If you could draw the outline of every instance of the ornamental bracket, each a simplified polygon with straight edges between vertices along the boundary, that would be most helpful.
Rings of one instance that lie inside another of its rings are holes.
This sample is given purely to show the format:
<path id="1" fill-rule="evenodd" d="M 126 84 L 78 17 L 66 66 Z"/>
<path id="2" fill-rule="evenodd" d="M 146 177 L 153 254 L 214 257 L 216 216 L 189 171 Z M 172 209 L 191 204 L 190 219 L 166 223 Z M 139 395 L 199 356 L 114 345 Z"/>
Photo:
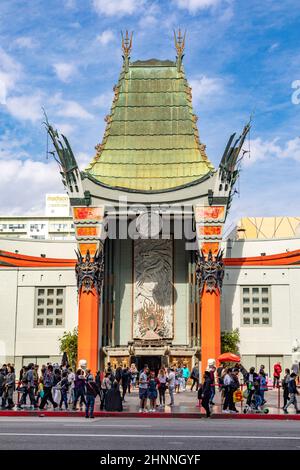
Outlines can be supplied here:
<path id="1" fill-rule="evenodd" d="M 78 250 L 76 253 L 78 260 L 75 267 L 77 282 L 78 293 L 83 292 L 89 294 L 95 288 L 96 292 L 100 297 L 104 275 L 104 251 L 102 246 L 95 254 L 93 258 L 92 258 L 88 249 L 85 259 Z"/>
<path id="2" fill-rule="evenodd" d="M 207 257 L 204 254 L 202 250 L 197 256 L 196 269 L 196 275 L 201 295 L 204 290 L 211 293 L 213 292 L 217 293 L 218 291 L 221 292 L 223 283 L 224 273 L 223 250 L 219 250 L 217 254 L 214 257 L 211 250 L 210 250 Z"/>

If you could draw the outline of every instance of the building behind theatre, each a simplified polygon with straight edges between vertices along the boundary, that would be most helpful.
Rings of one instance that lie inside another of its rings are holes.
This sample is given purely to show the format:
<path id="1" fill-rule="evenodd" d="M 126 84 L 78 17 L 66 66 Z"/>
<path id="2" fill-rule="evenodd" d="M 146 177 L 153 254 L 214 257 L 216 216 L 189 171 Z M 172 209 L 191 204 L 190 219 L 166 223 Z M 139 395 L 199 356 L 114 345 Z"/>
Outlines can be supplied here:
<path id="1" fill-rule="evenodd" d="M 75 240 L 32 239 L 28 237 L 16 238 L 13 235 L 2 237 L 0 243 L 2 252 L 18 253 L 42 260 L 43 265 L 39 267 L 14 266 L 4 265 L 4 259 L 1 255 L 0 284 L 0 362 L 14 362 L 18 368 L 31 361 L 41 364 L 50 361 L 60 361 L 61 357 L 58 345 L 58 339 L 66 331 L 72 330 L 78 323 L 77 287 L 73 265 L 64 265 L 59 260 L 73 260 L 76 246 Z M 300 283 L 300 265 L 262 266 L 258 265 L 250 265 L 226 266 L 221 307 L 222 330 L 239 329 L 241 341 L 240 348 L 244 364 L 248 367 L 252 365 L 259 367 L 262 362 L 269 371 L 278 359 L 285 366 L 291 366 L 293 341 L 300 336 L 300 292 L 298 287 Z M 108 338 L 107 331 L 107 320 L 101 316 L 102 343 L 109 352 L 105 359 L 115 363 L 130 361 L 129 349 L 132 342 L 132 318 L 129 314 L 132 295 L 133 281 L 129 271 L 123 286 L 116 282 L 108 300 L 115 311 L 112 337 Z M 246 230 L 242 232 L 244 237 L 240 237 L 239 228 L 246 223 L 239 221 L 236 228 L 224 243 L 224 249 L 227 259 L 258 257 L 262 259 L 280 253 L 293 253 L 299 249 L 300 237 L 288 230 L 279 237 L 267 238 L 259 236 L 249 238 Z M 184 360 L 191 366 L 197 361 L 199 345 L 197 343 L 197 321 L 188 309 L 191 292 L 188 277 L 179 286 L 181 294 L 181 301 L 186 303 L 189 315 L 184 316 L 179 308 L 175 313 L 175 340 L 180 348 L 184 347 L 191 352 L 190 356 L 175 356 L 169 360 L 177 361 Z M 124 274 L 123 262 L 125 242 L 121 241 L 116 263 L 114 267 L 114 275 L 120 279 Z M 45 262 L 51 258 L 58 258 L 58 265 L 46 267 Z M 274 226 L 281 218 L 269 218 L 268 223 Z M 71 224 L 72 218 L 64 218 Z M 51 224 L 51 215 L 47 219 Z M 17 258 L 13 261 L 18 264 Z"/>

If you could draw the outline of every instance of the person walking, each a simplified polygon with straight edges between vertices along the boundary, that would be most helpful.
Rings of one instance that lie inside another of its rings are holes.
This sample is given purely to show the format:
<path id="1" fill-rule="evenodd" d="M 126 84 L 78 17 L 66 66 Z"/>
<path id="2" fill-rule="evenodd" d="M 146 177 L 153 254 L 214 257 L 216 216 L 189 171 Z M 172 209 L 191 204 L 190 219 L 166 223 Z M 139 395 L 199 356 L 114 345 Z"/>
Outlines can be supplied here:
<path id="1" fill-rule="evenodd" d="M 85 418 L 89 418 L 93 419 L 94 417 L 94 413 L 95 399 L 98 393 L 98 389 L 95 381 L 93 376 L 90 371 L 89 368 L 86 372 L 86 403 Z"/>
<path id="2" fill-rule="evenodd" d="M 122 401 L 126 402 L 125 401 L 125 396 L 130 383 L 130 374 L 129 369 L 130 368 L 126 367 L 122 370 L 121 382 L 122 386 Z"/>
<path id="3" fill-rule="evenodd" d="M 13 395 L 15 388 L 15 384 L 16 378 L 15 371 L 14 367 L 10 365 L 9 367 L 8 365 L 8 372 L 5 377 L 4 396 L 5 403 L 7 400 L 8 406 L 7 404 L 7 409 L 12 409 L 14 408 Z"/>
<path id="4" fill-rule="evenodd" d="M 100 404 L 100 410 L 102 411 L 104 410 L 106 395 L 109 389 L 110 390 L 112 386 L 112 383 L 110 379 L 111 375 L 111 372 L 107 371 L 105 374 L 105 376 L 101 384 Z"/>
<path id="5" fill-rule="evenodd" d="M 183 379 L 184 379 L 182 383 L 183 385 L 183 390 L 187 390 L 186 389 L 187 382 L 190 376 L 190 371 L 187 365 L 188 364 L 184 364 L 182 370 L 182 375 Z"/>
<path id="6" fill-rule="evenodd" d="M 284 404 L 283 406 L 283 410 L 289 400 L 289 390 L 288 385 L 290 378 L 290 369 L 286 368 L 284 377 L 282 380 L 283 399 Z"/>
<path id="7" fill-rule="evenodd" d="M 259 382 L 259 378 L 257 373 L 255 372 L 255 368 L 251 367 L 248 374 L 245 369 L 242 369 L 242 373 L 244 377 L 244 380 L 247 386 L 247 390 L 248 394 L 246 403 L 249 407 L 250 406 L 253 395 L 255 391 L 255 388 L 254 383 L 258 383 Z"/>
<path id="8" fill-rule="evenodd" d="M 290 405 L 293 404 L 295 408 L 297 415 L 298 413 L 299 415 L 300 411 L 298 408 L 297 400 L 296 395 L 300 394 L 299 393 L 297 389 L 296 381 L 296 377 L 297 377 L 295 373 L 291 373 L 290 378 L 288 384 L 288 388 L 290 396 L 289 400 L 283 409 L 285 414 L 289 414 L 287 410 Z"/>
<path id="9" fill-rule="evenodd" d="M 85 383 L 84 372 L 82 369 L 78 369 L 75 376 L 74 386 L 75 394 L 75 400 L 74 400 L 72 409 L 75 411 L 77 408 L 77 403 L 80 398 L 80 411 L 82 411 L 83 404 L 87 405 L 86 404 L 85 393 Z"/>
<path id="10" fill-rule="evenodd" d="M 3 394 L 4 396 L 4 388 L 5 382 L 6 372 L 2 367 L 0 370 L 0 394 L 1 404 L 1 408 L 5 408 Z"/>
<path id="11" fill-rule="evenodd" d="M 157 376 L 159 383 L 158 388 L 160 404 L 160 407 L 165 407 L 165 395 L 167 383 L 167 377 L 164 369 L 162 367 L 159 371 L 158 378 Z"/>
<path id="12" fill-rule="evenodd" d="M 66 369 L 62 374 L 62 378 L 60 382 L 57 385 L 57 387 L 59 387 L 61 393 L 61 397 L 59 407 L 60 410 L 62 410 L 62 405 L 64 402 L 66 411 L 68 408 L 68 393 L 69 385 L 68 376 L 68 372 Z"/>
<path id="13" fill-rule="evenodd" d="M 148 385 L 148 367 L 149 366 L 145 365 L 143 370 L 140 374 L 139 381 L 139 391 L 140 407 L 139 412 L 146 412 L 147 410 L 147 405 Z"/>
<path id="14" fill-rule="evenodd" d="M 201 401 L 201 406 L 205 409 L 206 413 L 206 417 L 209 418 L 211 414 L 210 408 L 211 388 L 212 383 L 211 380 L 211 375 L 209 371 L 205 371 L 204 373 L 202 386 L 201 389 L 201 395 L 200 399 L 198 395 L 198 397 Z"/>
<path id="15" fill-rule="evenodd" d="M 70 385 L 69 390 L 69 401 L 68 399 L 69 404 L 70 404 L 74 403 L 75 399 L 75 384 L 74 386 L 75 378 L 75 373 L 74 373 L 72 368 L 70 367 L 69 366 L 68 373 L 68 381 Z"/>
<path id="16" fill-rule="evenodd" d="M 135 389 L 137 380 L 138 371 L 136 367 L 135 363 L 132 363 L 130 368 L 131 380 L 131 384 L 133 388 L 133 390 Z"/>
<path id="17" fill-rule="evenodd" d="M 224 377 L 224 396 L 223 413 L 230 413 L 231 411 L 235 411 L 235 408 L 233 402 L 233 396 L 234 390 L 232 374 L 232 369 L 228 368 L 226 373 Z"/>
<path id="18" fill-rule="evenodd" d="M 44 395 L 42 399 L 40 404 L 39 409 L 44 409 L 44 407 L 47 401 L 51 401 L 49 402 L 52 403 L 54 409 L 57 408 L 58 404 L 53 400 L 52 391 L 54 380 L 53 366 L 50 363 L 47 368 L 43 378 L 44 384 Z"/>
<path id="19" fill-rule="evenodd" d="M 191 372 L 191 376 L 190 376 L 193 382 L 192 381 L 191 390 L 192 392 L 195 384 L 196 386 L 196 391 L 198 391 L 199 385 L 199 370 L 198 363 L 197 365 L 196 363 Z"/>
<path id="20" fill-rule="evenodd" d="M 149 412 L 154 412 L 156 409 L 156 403 L 158 392 L 157 394 L 157 389 L 159 384 L 159 380 L 155 376 L 155 371 L 153 370 L 151 371 L 150 372 L 150 376 L 148 380 L 148 396 L 150 404 L 150 407 Z"/>
<path id="21" fill-rule="evenodd" d="M 57 365 L 55 369 L 54 370 L 54 374 L 53 389 L 54 395 L 53 397 L 55 402 L 58 402 L 59 400 L 59 396 L 60 388 L 58 385 L 60 382 L 62 377 L 61 372 L 61 371 Z"/>
<path id="22" fill-rule="evenodd" d="M 36 409 L 37 407 L 36 401 L 35 398 L 35 385 L 34 364 L 32 363 L 31 362 L 25 370 L 25 374 L 23 374 L 22 381 L 22 385 L 23 393 L 20 401 L 17 408 L 22 409 L 22 405 L 26 405 L 26 399 L 28 394 L 30 400 L 31 406 L 32 407 Z"/>
<path id="23" fill-rule="evenodd" d="M 169 392 L 170 398 L 170 402 L 168 406 L 172 406 L 171 407 L 175 405 L 174 400 L 175 382 L 175 374 L 174 369 L 172 366 L 169 370 L 168 376 L 167 379 Z"/>
<path id="24" fill-rule="evenodd" d="M 278 363 L 274 364 L 273 379 L 273 388 L 278 388 L 279 386 L 280 375 L 282 371 L 281 363 L 280 362 L 276 362 Z"/>

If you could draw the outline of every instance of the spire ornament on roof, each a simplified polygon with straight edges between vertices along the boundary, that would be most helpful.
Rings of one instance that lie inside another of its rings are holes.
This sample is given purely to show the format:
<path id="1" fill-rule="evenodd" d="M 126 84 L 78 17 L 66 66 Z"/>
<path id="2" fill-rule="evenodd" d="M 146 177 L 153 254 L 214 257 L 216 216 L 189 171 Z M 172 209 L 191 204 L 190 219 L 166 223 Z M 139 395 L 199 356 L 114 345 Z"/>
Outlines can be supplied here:
<path id="1" fill-rule="evenodd" d="M 175 46 L 177 53 L 176 59 L 177 67 L 178 71 L 180 71 L 182 62 L 182 60 L 184 56 L 183 52 L 184 52 L 185 45 L 186 31 L 185 32 L 183 36 L 182 35 L 181 30 L 179 27 L 178 35 L 177 37 L 176 33 L 174 29 L 174 38 Z"/>
<path id="2" fill-rule="evenodd" d="M 125 71 L 128 71 L 129 62 L 131 49 L 132 49 L 132 41 L 133 33 L 132 31 L 129 37 L 128 30 L 126 30 L 125 38 L 124 39 L 123 32 L 121 32 L 122 40 L 123 60 L 124 58 Z"/>

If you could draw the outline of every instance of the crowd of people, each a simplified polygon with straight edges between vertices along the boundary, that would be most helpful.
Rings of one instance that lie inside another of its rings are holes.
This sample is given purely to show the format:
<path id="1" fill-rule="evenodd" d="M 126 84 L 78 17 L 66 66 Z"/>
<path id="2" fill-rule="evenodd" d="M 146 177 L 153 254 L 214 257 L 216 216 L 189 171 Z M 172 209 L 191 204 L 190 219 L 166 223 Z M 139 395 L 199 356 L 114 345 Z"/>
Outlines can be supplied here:
<path id="1" fill-rule="evenodd" d="M 186 364 L 173 365 L 167 368 L 163 367 L 158 371 L 152 370 L 146 365 L 139 371 L 134 363 L 129 367 L 120 366 L 113 368 L 109 362 L 104 372 L 98 371 L 94 377 L 90 370 L 80 368 L 75 371 L 66 364 L 51 364 L 43 365 L 40 370 L 38 365 L 31 363 L 22 368 L 17 378 L 13 364 L 4 364 L 0 370 L 0 405 L 2 409 L 21 409 L 28 406 L 28 401 L 32 408 L 41 410 L 52 405 L 53 409 L 68 410 L 85 410 L 85 417 L 94 418 L 95 399 L 99 396 L 100 410 L 111 411 L 122 411 L 126 396 L 133 390 L 138 390 L 139 400 L 139 412 L 143 413 L 164 410 L 168 396 L 167 406 L 173 407 L 175 403 L 175 394 L 187 390 L 187 382 L 191 384 L 190 391 L 196 390 L 200 406 L 205 409 L 207 418 L 211 415 L 215 404 L 214 399 L 217 389 L 221 395 L 221 405 L 223 413 L 238 413 L 235 403 L 244 399 L 246 404 L 245 410 L 261 411 L 266 403 L 265 394 L 268 390 L 268 378 L 263 364 L 257 373 L 252 366 L 248 372 L 240 362 L 233 367 L 209 365 L 201 381 L 199 375 L 199 368 L 197 363 L 190 372 Z M 283 407 L 284 413 L 288 413 L 288 408 L 293 404 L 296 413 L 300 413 L 297 402 L 297 374 L 287 368 L 281 381 L 281 366 L 279 362 L 274 366 L 273 387 L 282 386 L 283 396 Z M 241 391 L 241 382 L 245 388 Z"/>
<path id="2" fill-rule="evenodd" d="M 267 402 L 265 394 L 269 389 L 268 383 L 268 377 L 265 371 L 265 366 L 261 365 L 258 373 L 253 366 L 247 371 L 242 364 L 238 363 L 233 367 L 226 367 L 222 365 L 217 369 L 213 364 L 204 372 L 203 381 L 200 385 L 198 392 L 198 398 L 208 417 L 211 415 L 213 409 L 214 401 L 213 401 L 217 386 L 221 395 L 221 404 L 223 413 L 238 413 L 236 403 L 245 399 L 244 413 L 249 412 L 264 412 L 264 406 Z M 274 365 L 273 378 L 273 389 L 282 387 L 283 395 L 283 412 L 288 415 L 288 408 L 293 405 L 297 414 L 300 413 L 297 402 L 297 394 L 299 394 L 297 387 L 299 375 L 287 368 L 285 370 L 284 376 L 281 381 L 281 374 L 282 370 L 280 362 Z M 244 391 L 241 388 L 241 384 L 245 385 Z"/>

